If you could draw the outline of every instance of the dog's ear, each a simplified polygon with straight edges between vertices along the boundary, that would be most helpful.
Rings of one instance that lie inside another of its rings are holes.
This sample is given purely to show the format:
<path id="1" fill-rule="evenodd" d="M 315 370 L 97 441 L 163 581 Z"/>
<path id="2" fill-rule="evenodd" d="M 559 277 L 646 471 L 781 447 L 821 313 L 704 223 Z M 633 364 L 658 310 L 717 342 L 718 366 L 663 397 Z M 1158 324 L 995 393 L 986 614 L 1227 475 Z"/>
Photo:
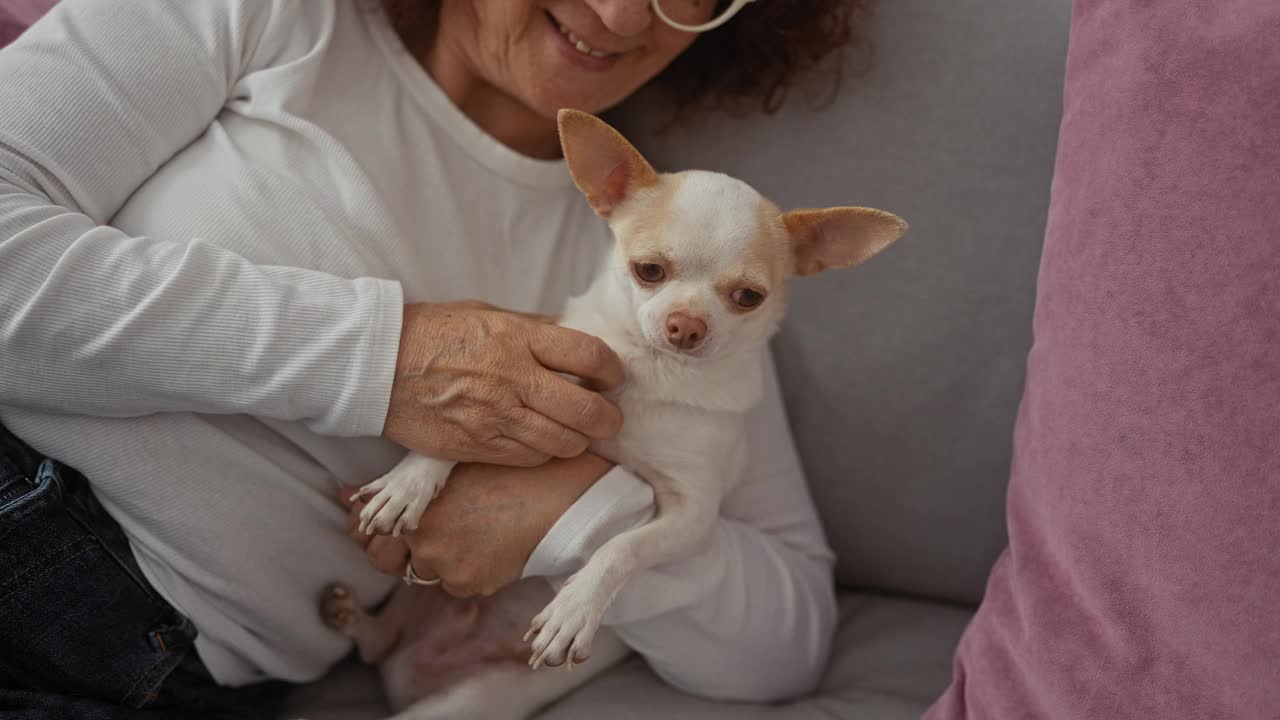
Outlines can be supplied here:
<path id="1" fill-rule="evenodd" d="M 635 189 L 657 183 L 658 175 L 636 149 L 611 126 L 590 114 L 562 108 L 557 115 L 560 139 L 569 170 L 576 184 L 599 215 L 606 217 L 624 201 Z"/>
<path id="2" fill-rule="evenodd" d="M 833 207 L 835 208 L 793 210 L 782 215 L 782 220 L 791 238 L 795 273 L 802 276 L 812 275 L 827 269 L 851 267 L 867 260 L 901 237 L 907 229 L 907 223 L 896 215 L 876 209 L 857 207 Z"/>

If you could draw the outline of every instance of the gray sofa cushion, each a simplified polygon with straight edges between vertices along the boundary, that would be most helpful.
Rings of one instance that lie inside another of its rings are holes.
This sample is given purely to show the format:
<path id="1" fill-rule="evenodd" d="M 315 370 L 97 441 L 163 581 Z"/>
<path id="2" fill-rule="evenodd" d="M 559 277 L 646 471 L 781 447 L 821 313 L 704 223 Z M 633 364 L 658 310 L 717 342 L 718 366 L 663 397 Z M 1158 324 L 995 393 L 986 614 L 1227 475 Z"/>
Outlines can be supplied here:
<path id="1" fill-rule="evenodd" d="M 872 205 L 898 213 L 912 224 L 904 239 L 862 268 L 796 282 L 792 313 L 775 346 L 793 428 L 831 539 L 839 555 L 838 579 L 848 585 L 977 603 L 990 567 L 1005 542 L 1003 498 L 1008 472 L 1012 429 L 1031 337 L 1030 318 L 1059 118 L 1069 0 L 897 0 L 879 3 L 875 32 L 877 57 L 871 74 L 849 82 L 835 106 L 815 114 L 799 102 L 778 116 L 727 121 L 721 116 L 656 135 L 660 120 L 641 99 L 617 115 L 618 124 L 661 169 L 707 168 L 738 175 L 786 207 L 844 204 Z"/>
<path id="2" fill-rule="evenodd" d="M 915 720 L 949 683 L 953 649 L 970 614 L 967 610 L 945 605 L 873 595 L 845 594 L 840 598 L 841 619 L 831 662 L 819 691 L 809 698 L 778 706 L 738 705 L 701 700 L 672 689 L 652 674 L 637 657 L 610 671 L 540 715 L 544 720 L 650 720 L 654 718 L 790 720 L 860 718 L 872 720 Z M 378 678 L 371 668 L 350 661 L 320 682 L 294 691 L 284 717 L 314 720 L 373 720 L 387 716 Z"/>

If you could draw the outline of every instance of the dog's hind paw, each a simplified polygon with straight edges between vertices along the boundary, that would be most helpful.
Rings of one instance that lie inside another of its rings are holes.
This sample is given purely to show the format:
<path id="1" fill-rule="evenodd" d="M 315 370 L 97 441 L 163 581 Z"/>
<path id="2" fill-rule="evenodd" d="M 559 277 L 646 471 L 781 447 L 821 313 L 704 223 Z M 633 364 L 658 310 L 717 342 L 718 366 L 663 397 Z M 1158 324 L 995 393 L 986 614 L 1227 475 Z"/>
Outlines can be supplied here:
<path id="1" fill-rule="evenodd" d="M 529 664 L 534 670 L 542 666 L 557 667 L 566 663 L 571 671 L 575 663 L 585 662 L 590 657 L 592 640 L 599 626 L 604 609 L 587 582 L 579 582 L 565 585 L 545 609 L 533 619 L 530 629 L 524 638 L 526 642 L 532 639 L 532 653 Z"/>
<path id="2" fill-rule="evenodd" d="M 320 605 L 320 612 L 323 620 L 327 626 L 351 636 L 355 631 L 356 626 L 362 621 L 365 615 L 363 608 L 359 604 L 355 592 L 350 587 L 340 583 L 336 583 L 326 587 L 322 594 Z"/>

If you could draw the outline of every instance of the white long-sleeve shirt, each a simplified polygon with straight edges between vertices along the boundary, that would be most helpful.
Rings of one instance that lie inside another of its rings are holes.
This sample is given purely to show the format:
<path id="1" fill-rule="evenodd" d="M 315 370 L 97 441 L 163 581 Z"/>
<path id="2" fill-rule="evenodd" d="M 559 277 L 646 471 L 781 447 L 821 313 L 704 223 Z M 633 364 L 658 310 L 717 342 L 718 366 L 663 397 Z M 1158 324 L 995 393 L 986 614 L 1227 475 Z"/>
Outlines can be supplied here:
<path id="1" fill-rule="evenodd" d="M 514 309 L 555 313 L 570 294 L 584 289 L 612 238 L 573 186 L 563 162 L 523 158 L 489 137 L 458 110 L 403 48 L 374 3 L 354 0 L 202 0 L 198 2 L 67 0 L 0 54 L 0 421 L 42 452 L 80 469 L 126 534 L 147 579 L 198 628 L 197 651 L 218 681 L 233 686 L 271 677 L 300 682 L 316 678 L 349 650 L 349 640 L 324 628 L 314 605 L 322 586 L 342 578 L 371 601 L 386 596 L 396 580 L 376 573 L 346 536 L 336 488 L 371 480 L 393 467 L 405 451 L 381 438 L 405 302 L 476 298 Z M 713 541 L 697 557 L 646 572 L 626 586 L 609 620 L 672 684 L 719 698 L 770 699 L 803 692 L 817 682 L 835 622 L 831 559 L 789 435 L 773 373 L 765 401 L 752 418 L 751 474 L 727 501 Z M 525 574 L 564 578 L 609 536 L 648 519 L 653 504 L 648 484 L 619 467 L 595 485 L 562 517 L 530 558 Z"/>

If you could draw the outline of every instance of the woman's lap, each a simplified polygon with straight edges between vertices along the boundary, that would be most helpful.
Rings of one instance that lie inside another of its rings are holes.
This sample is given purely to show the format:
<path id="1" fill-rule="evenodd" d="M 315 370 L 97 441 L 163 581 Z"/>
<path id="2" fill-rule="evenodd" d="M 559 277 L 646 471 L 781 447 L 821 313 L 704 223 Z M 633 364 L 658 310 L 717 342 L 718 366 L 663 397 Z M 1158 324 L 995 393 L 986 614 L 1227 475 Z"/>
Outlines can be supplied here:
<path id="1" fill-rule="evenodd" d="M 73 469 L 41 456 L 0 426 L 0 717 L 112 720 L 133 717 L 268 717 L 276 687 L 266 686 L 235 690 L 217 687 L 194 651 L 195 628 L 149 586 L 138 567 L 122 531 L 96 500 L 83 477 Z"/>

